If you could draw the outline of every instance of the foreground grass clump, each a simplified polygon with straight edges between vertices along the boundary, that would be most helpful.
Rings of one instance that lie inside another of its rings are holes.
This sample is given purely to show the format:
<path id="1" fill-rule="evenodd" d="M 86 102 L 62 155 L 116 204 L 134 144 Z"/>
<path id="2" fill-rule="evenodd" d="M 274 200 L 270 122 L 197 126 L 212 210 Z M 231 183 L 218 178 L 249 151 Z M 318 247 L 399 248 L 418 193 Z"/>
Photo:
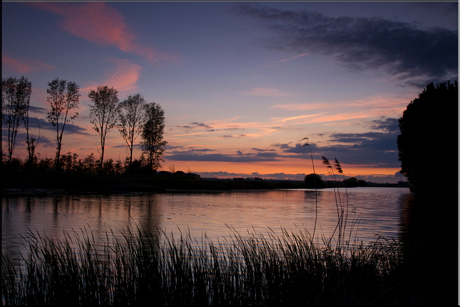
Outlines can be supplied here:
<path id="1" fill-rule="evenodd" d="M 380 239 L 367 246 L 333 245 L 332 240 L 319 247 L 313 244 L 307 232 L 293 233 L 283 230 L 283 236 L 276 236 L 272 231 L 265 235 L 254 233 L 243 236 L 235 231 L 232 237 L 215 243 L 205 238 L 199 242 L 188 234 L 176 238 L 163 232 L 124 231 L 121 240 L 108 235 L 100 244 L 87 232 L 68 234 L 65 240 L 57 241 L 30 232 L 26 238 L 30 247 L 29 254 L 22 259 L 22 263 L 14 265 L 6 255 L 2 253 L 2 305 L 42 305 L 109 306 L 143 304 L 147 302 L 160 306 L 235 305 L 269 306 L 282 304 L 297 305 L 316 305 L 329 304 L 338 305 L 387 304 L 400 302 L 403 289 L 398 285 L 405 277 L 400 269 L 402 265 L 397 244 Z"/>

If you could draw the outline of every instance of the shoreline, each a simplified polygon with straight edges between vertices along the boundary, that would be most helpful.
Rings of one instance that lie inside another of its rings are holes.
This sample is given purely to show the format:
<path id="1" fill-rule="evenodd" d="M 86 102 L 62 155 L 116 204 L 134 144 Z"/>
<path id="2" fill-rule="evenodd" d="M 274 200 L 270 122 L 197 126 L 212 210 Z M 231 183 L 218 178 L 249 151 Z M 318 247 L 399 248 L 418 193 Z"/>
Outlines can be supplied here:
<path id="1" fill-rule="evenodd" d="M 181 181 L 173 182 L 169 181 L 163 182 L 150 182 L 142 184 L 138 183 L 121 183 L 84 185 L 72 186 L 60 184 L 54 187 L 50 185 L 34 186 L 8 185 L 0 189 L 3 196 L 41 196 L 67 194 L 115 194 L 138 193 L 220 193 L 247 191 L 262 191 L 308 189 L 301 181 L 280 181 L 274 182 L 268 181 L 249 182 L 251 181 L 243 182 L 239 181 L 235 182 L 230 179 L 218 179 L 206 180 L 206 179 L 195 182 Z M 395 184 L 371 184 L 367 188 L 384 187 L 408 188 L 408 187 Z M 344 188 L 344 186 L 335 186 L 338 188 Z M 352 189 L 355 187 L 346 187 Z M 324 189 L 318 189 L 319 192 Z"/>

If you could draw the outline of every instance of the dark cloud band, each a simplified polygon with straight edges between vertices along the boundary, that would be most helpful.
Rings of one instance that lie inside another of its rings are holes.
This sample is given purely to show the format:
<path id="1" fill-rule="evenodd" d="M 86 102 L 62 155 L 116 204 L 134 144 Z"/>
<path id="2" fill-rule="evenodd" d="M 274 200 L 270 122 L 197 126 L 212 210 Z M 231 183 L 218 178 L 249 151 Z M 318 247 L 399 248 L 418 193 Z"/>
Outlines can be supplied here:
<path id="1" fill-rule="evenodd" d="M 262 20 L 265 26 L 276 32 L 279 36 L 266 43 L 271 47 L 286 50 L 294 50 L 300 53 L 311 52 L 318 54 L 334 56 L 338 62 L 352 70 L 377 69 L 382 69 L 403 83 L 423 87 L 430 82 L 440 83 L 450 79 L 457 79 L 458 73 L 458 33 L 444 28 L 436 28 L 422 29 L 410 23 L 387 20 L 382 18 L 329 17 L 317 12 L 281 10 L 258 5 L 240 4 L 234 8 L 237 13 Z"/>

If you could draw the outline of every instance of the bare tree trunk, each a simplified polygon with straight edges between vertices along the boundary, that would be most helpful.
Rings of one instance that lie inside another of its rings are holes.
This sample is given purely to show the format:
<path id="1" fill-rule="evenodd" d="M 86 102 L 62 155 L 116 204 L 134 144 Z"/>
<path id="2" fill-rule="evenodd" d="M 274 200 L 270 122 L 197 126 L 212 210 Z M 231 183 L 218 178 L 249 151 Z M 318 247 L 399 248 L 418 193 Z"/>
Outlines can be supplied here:
<path id="1" fill-rule="evenodd" d="M 130 150 L 130 167 L 132 165 L 132 161 L 133 151 L 133 143 L 131 143 Z"/>
<path id="2" fill-rule="evenodd" d="M 59 122 L 56 123 L 57 135 L 57 147 L 55 163 L 56 163 L 55 168 L 57 172 L 60 168 L 60 157 L 61 145 L 62 135 L 60 139 L 59 134 Z"/>
<path id="3" fill-rule="evenodd" d="M 101 158 L 100 167 L 100 171 L 101 173 L 103 168 L 104 154 L 104 146 L 102 146 L 101 151 Z"/>
<path id="4" fill-rule="evenodd" d="M 101 155 L 100 168 L 100 172 L 102 172 L 103 166 L 104 157 L 105 141 L 105 136 L 106 130 L 104 130 L 104 126 L 102 124 L 101 131 Z"/>

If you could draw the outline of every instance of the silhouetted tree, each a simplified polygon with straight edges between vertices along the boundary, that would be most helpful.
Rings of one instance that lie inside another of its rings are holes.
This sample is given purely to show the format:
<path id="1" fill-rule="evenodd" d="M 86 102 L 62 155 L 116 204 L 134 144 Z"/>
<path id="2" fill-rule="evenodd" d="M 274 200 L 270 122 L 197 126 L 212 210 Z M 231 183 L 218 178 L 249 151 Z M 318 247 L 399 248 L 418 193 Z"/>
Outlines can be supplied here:
<path id="1" fill-rule="evenodd" d="M 139 93 L 133 96 L 129 95 L 127 99 L 121 102 L 120 101 L 119 114 L 119 123 L 120 125 L 119 130 L 128 147 L 129 151 L 129 163 L 130 167 L 132 164 L 133 148 L 135 139 L 141 134 L 142 130 L 141 128 L 145 118 L 145 99 Z"/>
<path id="2" fill-rule="evenodd" d="M 43 158 L 39 160 L 37 164 L 37 168 L 42 172 L 47 172 L 51 170 L 52 166 L 52 164 L 53 160 L 50 158 Z"/>
<path id="3" fill-rule="evenodd" d="M 126 169 L 125 174 L 143 174 L 151 172 L 151 168 L 149 167 L 148 162 L 143 152 L 140 157 L 140 159 L 136 159 L 132 161 L 132 164 L 128 167 Z"/>
<path id="4" fill-rule="evenodd" d="M 116 174 L 121 174 L 123 170 L 123 168 L 121 160 L 117 160 L 114 166 L 114 170 Z"/>
<path id="5" fill-rule="evenodd" d="M 15 146 L 19 125 L 28 111 L 31 93 L 32 92 L 31 83 L 24 76 L 20 79 L 10 77 L 6 79 L 2 79 L 2 125 L 3 121 L 7 127 L 8 160 L 11 162 L 13 153 Z"/>
<path id="6" fill-rule="evenodd" d="M 92 153 L 86 157 L 83 161 L 83 169 L 88 173 L 93 173 L 97 170 L 96 169 L 98 162 L 95 158 L 93 153 Z"/>
<path id="7" fill-rule="evenodd" d="M 343 181 L 346 187 L 357 187 L 358 185 L 358 179 L 354 177 L 349 177 L 351 178 L 345 179 Z"/>
<path id="8" fill-rule="evenodd" d="M 107 133 L 117 124 L 119 104 L 118 103 L 118 91 L 112 87 L 113 88 L 108 88 L 108 86 L 98 86 L 96 91 L 92 90 L 89 91 L 88 96 L 94 104 L 90 106 L 90 122 L 94 125 L 93 129 L 99 134 L 100 138 L 101 151 L 100 166 L 100 172 L 103 168 L 104 151 Z"/>
<path id="9" fill-rule="evenodd" d="M 72 153 L 69 151 L 68 153 L 61 155 L 61 159 L 60 159 L 62 166 L 61 165 L 62 170 L 69 172 L 72 171 L 73 167 Z"/>
<path id="10" fill-rule="evenodd" d="M 147 158 L 149 169 L 156 170 L 161 167 L 161 162 L 164 161 L 162 158 L 164 154 L 164 150 L 167 143 L 163 138 L 165 124 L 164 123 L 164 111 L 159 104 L 153 102 L 145 105 L 146 113 L 146 120 L 143 126 L 142 132 L 141 136 L 143 140 L 141 143 L 143 152 L 147 155 Z"/>
<path id="11" fill-rule="evenodd" d="M 408 105 L 399 121 L 400 134 L 397 139 L 399 158 L 401 162 L 401 173 L 405 175 L 416 190 L 421 191 L 439 185 L 448 186 L 456 189 L 458 180 L 457 176 L 458 172 L 458 94 L 457 81 L 453 83 L 442 83 L 436 86 L 432 83 L 428 84 L 421 94 Z M 448 158 L 448 164 L 444 163 Z"/>
<path id="12" fill-rule="evenodd" d="M 104 160 L 103 167 L 103 173 L 108 175 L 112 175 L 115 174 L 115 167 L 114 162 L 112 158 L 110 158 L 105 161 Z"/>
<path id="13" fill-rule="evenodd" d="M 29 133 L 29 121 L 30 119 L 28 113 L 29 113 L 29 109 L 28 107 L 26 115 L 24 117 L 24 125 L 26 129 L 26 143 L 28 154 L 28 159 L 26 162 L 27 165 L 34 165 L 36 162 L 35 150 L 37 147 L 39 143 L 40 139 L 40 126 L 39 121 L 37 118 L 38 130 L 39 128 L 38 138 L 32 137 Z"/>
<path id="14" fill-rule="evenodd" d="M 22 91 L 24 92 L 26 108 L 25 109 L 25 113 L 23 117 L 24 126 L 26 131 L 26 145 L 28 153 L 28 158 L 25 165 L 34 165 L 35 157 L 35 150 L 38 145 L 40 137 L 40 129 L 39 120 L 37 119 L 39 131 L 38 139 L 33 137 L 29 134 L 29 127 L 30 119 L 29 115 L 30 105 L 30 98 L 32 91 L 32 83 L 27 81 L 20 83 L 21 92 Z"/>
<path id="15" fill-rule="evenodd" d="M 69 82 L 57 78 L 48 83 L 49 88 L 47 90 L 48 95 L 47 100 L 51 107 L 51 112 L 48 113 L 47 117 L 49 122 L 55 127 L 57 140 L 56 163 L 56 169 L 60 169 L 60 154 L 62 146 L 62 139 L 66 124 L 71 122 L 79 115 L 76 111 L 72 117 L 69 113 L 74 109 L 78 109 L 79 105 L 79 99 L 80 95 L 78 92 L 80 87 L 74 82 Z"/>
<path id="16" fill-rule="evenodd" d="M 323 180 L 320 175 L 313 173 L 312 174 L 306 175 L 304 179 L 305 183 L 307 188 L 324 188 L 325 186 L 325 184 Z"/>

